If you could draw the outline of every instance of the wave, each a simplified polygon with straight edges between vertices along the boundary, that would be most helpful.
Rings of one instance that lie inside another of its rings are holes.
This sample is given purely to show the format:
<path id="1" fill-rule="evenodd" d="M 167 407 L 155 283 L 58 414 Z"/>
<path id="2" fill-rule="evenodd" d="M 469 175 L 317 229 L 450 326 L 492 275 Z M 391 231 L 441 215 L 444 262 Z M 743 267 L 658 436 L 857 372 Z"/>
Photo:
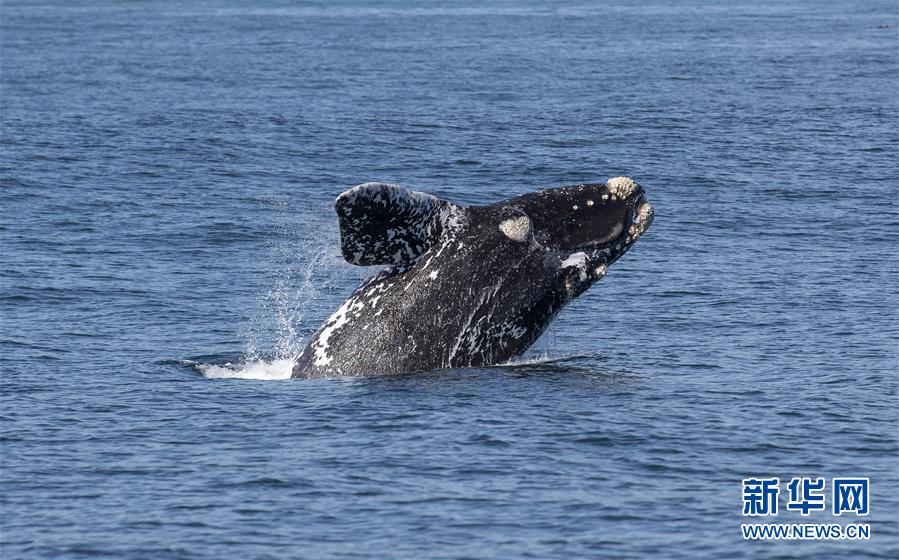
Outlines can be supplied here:
<path id="1" fill-rule="evenodd" d="M 602 357 L 583 354 L 565 354 L 561 355 L 548 353 L 526 357 L 515 358 L 505 363 L 496 365 L 490 367 L 508 367 L 512 368 L 522 366 L 563 364 L 593 358 Z"/>

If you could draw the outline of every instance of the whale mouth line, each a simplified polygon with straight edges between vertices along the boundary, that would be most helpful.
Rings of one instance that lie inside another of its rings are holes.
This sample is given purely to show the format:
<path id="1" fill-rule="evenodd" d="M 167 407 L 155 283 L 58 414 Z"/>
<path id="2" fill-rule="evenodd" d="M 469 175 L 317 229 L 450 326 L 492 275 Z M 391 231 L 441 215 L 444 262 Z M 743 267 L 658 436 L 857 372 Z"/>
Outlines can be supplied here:
<path id="1" fill-rule="evenodd" d="M 587 242 L 574 247 L 573 251 L 596 252 L 617 250 L 622 252 L 631 246 L 648 228 L 652 221 L 653 213 L 653 207 L 646 199 L 643 189 L 639 188 L 634 194 L 628 205 L 628 209 L 626 213 L 626 220 L 614 229 L 613 234 L 601 239 Z"/>
<path id="2" fill-rule="evenodd" d="M 580 244 L 565 251 L 584 252 L 601 251 L 605 249 L 610 249 L 620 242 L 623 234 L 619 234 L 609 241 L 596 241 Z"/>

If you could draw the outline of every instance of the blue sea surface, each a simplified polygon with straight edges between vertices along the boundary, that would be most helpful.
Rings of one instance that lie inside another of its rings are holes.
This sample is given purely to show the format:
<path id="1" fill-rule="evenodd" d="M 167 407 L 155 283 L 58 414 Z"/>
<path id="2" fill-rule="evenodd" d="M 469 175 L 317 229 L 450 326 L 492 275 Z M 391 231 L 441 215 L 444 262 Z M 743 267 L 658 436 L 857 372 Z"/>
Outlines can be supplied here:
<path id="1" fill-rule="evenodd" d="M 590 2 L 237 2 L 6 1 L 0 11 L 0 558 L 163 558 L 899 558 L 899 319 L 899 129 L 896 2 L 667 0 Z M 465 204 L 482 204 L 548 187 L 621 176 L 637 179 L 656 208 L 655 224 L 605 278 L 566 309 L 531 352 L 512 365 L 397 376 L 309 380 L 284 380 L 303 343 L 371 270 L 341 260 L 333 198 L 354 183 L 383 179 Z M 785 511 L 791 477 L 870 477 L 870 514 L 866 517 Z M 739 527 L 749 522 L 870 524 L 869 541 L 748 542 Z M 742 517 L 742 479 L 780 477 L 780 515 L 767 518 Z"/>

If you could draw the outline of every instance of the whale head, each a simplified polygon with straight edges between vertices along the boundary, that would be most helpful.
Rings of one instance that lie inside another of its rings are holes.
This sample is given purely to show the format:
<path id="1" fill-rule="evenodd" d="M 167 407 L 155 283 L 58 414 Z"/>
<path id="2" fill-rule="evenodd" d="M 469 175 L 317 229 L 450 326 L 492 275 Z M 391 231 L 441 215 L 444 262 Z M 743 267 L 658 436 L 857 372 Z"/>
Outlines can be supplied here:
<path id="1" fill-rule="evenodd" d="M 624 254 L 648 228 L 653 218 L 653 207 L 647 202 L 644 189 L 628 177 L 616 177 L 599 184 L 582 184 L 545 190 L 508 200 L 503 204 L 518 211 L 518 215 L 502 220 L 500 230 L 507 229 L 521 237 L 521 232 L 527 230 L 535 242 L 547 250 L 559 254 L 563 261 L 572 256 L 578 261 L 583 253 L 583 260 L 594 267 L 607 266 Z"/>

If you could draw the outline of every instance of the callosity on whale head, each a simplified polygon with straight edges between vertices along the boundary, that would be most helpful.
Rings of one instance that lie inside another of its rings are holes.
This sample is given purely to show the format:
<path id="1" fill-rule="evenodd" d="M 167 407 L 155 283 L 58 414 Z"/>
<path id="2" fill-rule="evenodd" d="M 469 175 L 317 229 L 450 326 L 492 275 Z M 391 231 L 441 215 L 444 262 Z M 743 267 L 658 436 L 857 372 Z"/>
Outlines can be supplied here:
<path id="1" fill-rule="evenodd" d="M 384 183 L 368 183 L 354 187 L 338 197 L 335 205 L 340 224 L 342 253 L 348 262 L 361 265 L 390 265 L 362 284 L 316 333 L 295 362 L 294 377 L 410 372 L 436 368 L 488 365 L 505 362 L 525 351 L 536 340 L 564 305 L 605 275 L 610 265 L 624 254 L 649 227 L 654 214 L 642 187 L 627 177 L 615 177 L 603 183 L 575 185 L 539 191 L 485 206 L 463 207 L 433 196 Z"/>

